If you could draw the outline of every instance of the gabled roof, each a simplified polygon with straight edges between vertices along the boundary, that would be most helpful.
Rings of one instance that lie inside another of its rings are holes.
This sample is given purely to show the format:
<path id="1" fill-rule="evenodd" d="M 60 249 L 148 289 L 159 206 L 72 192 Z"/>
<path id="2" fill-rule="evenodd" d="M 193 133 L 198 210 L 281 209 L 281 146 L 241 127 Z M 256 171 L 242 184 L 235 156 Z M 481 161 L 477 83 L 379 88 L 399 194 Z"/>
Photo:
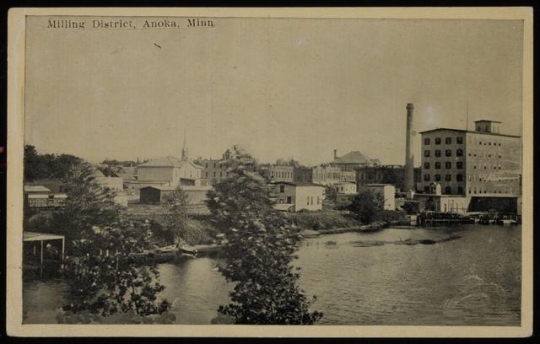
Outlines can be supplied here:
<path id="1" fill-rule="evenodd" d="M 366 164 L 370 163 L 372 159 L 368 157 L 359 151 L 351 151 L 351 152 L 341 157 L 335 159 L 330 163 L 335 164 Z"/>
<path id="2" fill-rule="evenodd" d="M 193 162 L 189 161 L 183 161 L 178 158 L 169 156 L 165 157 L 164 157 L 153 160 L 142 164 L 137 167 L 144 167 L 178 167 L 180 168 L 188 164 L 195 168 L 199 169 L 203 169 L 203 167 L 195 164 Z"/>

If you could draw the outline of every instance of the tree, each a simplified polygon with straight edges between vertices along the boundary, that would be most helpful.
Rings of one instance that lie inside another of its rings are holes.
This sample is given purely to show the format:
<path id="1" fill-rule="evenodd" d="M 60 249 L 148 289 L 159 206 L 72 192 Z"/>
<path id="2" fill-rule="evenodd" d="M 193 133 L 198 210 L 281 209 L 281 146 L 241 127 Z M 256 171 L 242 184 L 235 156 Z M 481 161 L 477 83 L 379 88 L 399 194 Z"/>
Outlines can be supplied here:
<path id="1" fill-rule="evenodd" d="M 371 223 L 379 210 L 384 201 L 381 194 L 374 192 L 370 190 L 365 190 L 360 192 L 353 199 L 351 203 L 348 208 L 362 223 L 367 224 Z"/>
<path id="2" fill-rule="evenodd" d="M 212 220 L 225 236 L 227 241 L 224 251 L 226 263 L 220 270 L 227 280 L 235 283 L 234 290 L 230 293 L 232 303 L 218 308 L 219 313 L 232 317 L 237 324 L 313 324 L 323 316 L 319 311 L 309 312 L 309 305 L 314 301 L 309 301 L 297 285 L 299 274 L 294 272 L 291 263 L 294 257 L 292 253 L 296 250 L 299 236 L 291 231 L 289 224 L 281 214 L 275 210 L 263 178 L 240 168 L 235 171 L 232 177 L 215 185 L 214 190 L 209 191 L 208 205 L 210 209 Z"/>
<path id="3" fill-rule="evenodd" d="M 49 173 L 48 167 L 45 163 L 42 158 L 38 153 L 35 147 L 31 145 L 26 145 L 24 149 L 24 176 L 25 180 L 32 180 L 46 177 Z"/>
<path id="4" fill-rule="evenodd" d="M 92 231 L 86 233 L 85 238 L 73 241 L 76 248 L 73 254 L 66 259 L 65 275 L 69 286 L 69 302 L 61 308 L 65 311 L 58 316 L 59 322 L 73 322 L 73 317 L 78 322 L 90 322 L 89 318 L 80 318 L 80 314 L 86 314 L 104 317 L 120 314 L 143 317 L 165 315 L 160 321 L 170 322 L 174 321 L 174 316 L 167 313 L 170 308 L 170 304 L 166 300 L 158 301 L 157 294 L 165 289 L 159 282 L 159 274 L 155 265 L 147 262 L 143 265 L 139 264 L 131 257 L 130 253 L 149 247 L 152 235 L 148 222 L 122 221 L 115 226 L 93 227 Z"/>
<path id="5" fill-rule="evenodd" d="M 168 211 L 165 220 L 165 229 L 173 233 L 175 243 L 177 244 L 186 239 L 188 228 L 188 222 L 190 218 L 188 211 L 189 198 L 186 192 L 182 190 L 179 185 L 164 201 L 163 205 Z"/>
<path id="6" fill-rule="evenodd" d="M 325 199 L 332 202 L 336 202 L 337 200 L 337 190 L 336 186 L 332 185 L 329 185 L 325 187 Z"/>
<path id="7" fill-rule="evenodd" d="M 24 151 L 24 172 L 25 180 L 45 179 L 46 178 L 63 178 L 67 177 L 72 166 L 81 162 L 81 159 L 72 155 L 64 154 L 57 156 L 53 154 L 39 154 L 35 147 L 31 145 L 26 145 Z"/>
<path id="8" fill-rule="evenodd" d="M 65 187 L 67 198 L 62 208 L 53 214 L 51 221 L 51 226 L 50 231 L 56 234 L 65 235 L 68 240 L 66 249 L 70 250 L 70 240 L 76 240 L 92 234 L 93 227 L 111 226 L 118 223 L 120 214 L 120 208 L 114 201 L 114 192 L 108 189 L 104 189 L 97 183 L 92 175 L 93 167 L 88 163 L 82 162 L 72 166 L 65 180 Z"/>
<path id="9" fill-rule="evenodd" d="M 63 234 L 67 238 L 65 266 L 64 273 L 69 286 L 70 300 L 63 308 L 65 312 L 59 316 L 59 322 L 74 321 L 87 321 L 78 317 L 81 314 L 108 316 L 116 314 L 131 314 L 143 317 L 164 314 L 170 307 L 167 301 L 157 301 L 157 296 L 164 288 L 159 282 L 159 274 L 155 265 L 147 262 L 143 265 L 135 261 L 130 254 L 150 247 L 151 233 L 149 222 L 138 222 L 122 219 L 119 206 L 114 203 L 114 193 L 96 183 L 92 175 L 93 167 L 85 161 L 72 167 L 66 179 L 66 190 L 67 198 L 63 207 L 51 217 L 51 229 L 54 233 Z"/>

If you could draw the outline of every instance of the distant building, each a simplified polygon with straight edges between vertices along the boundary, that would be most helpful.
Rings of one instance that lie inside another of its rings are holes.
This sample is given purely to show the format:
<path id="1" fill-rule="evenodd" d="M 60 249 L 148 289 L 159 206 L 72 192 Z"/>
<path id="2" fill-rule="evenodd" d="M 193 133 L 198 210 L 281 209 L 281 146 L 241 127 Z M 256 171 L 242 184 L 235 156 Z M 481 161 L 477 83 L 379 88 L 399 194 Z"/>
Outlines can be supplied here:
<path id="1" fill-rule="evenodd" d="M 338 167 L 334 167 L 326 165 L 323 165 L 312 168 L 313 183 L 317 184 L 326 185 L 331 185 L 336 184 L 342 181 L 342 170 Z"/>
<path id="2" fill-rule="evenodd" d="M 273 165 L 268 166 L 264 173 L 270 182 L 276 182 L 280 181 L 289 182 L 302 182 L 311 183 L 313 180 L 313 170 L 310 168 L 301 166 L 281 165 L 277 165 L 273 164 Z"/>
<path id="3" fill-rule="evenodd" d="M 94 179 L 101 187 L 116 191 L 123 191 L 124 186 L 123 183 L 123 178 L 119 177 L 110 177 L 106 176 L 100 171 L 96 169 L 92 172 L 92 176 Z"/>
<path id="4" fill-rule="evenodd" d="M 394 186 L 390 184 L 368 184 L 361 187 L 371 191 L 382 196 L 383 200 L 382 208 L 385 210 L 396 210 L 395 195 L 396 191 Z"/>
<path id="5" fill-rule="evenodd" d="M 322 210 L 322 208 L 324 197 L 324 186 L 311 183 L 295 182 L 276 182 L 271 184 L 274 186 L 273 194 L 275 195 L 276 203 L 276 209 L 281 210 L 297 212 L 301 210 L 312 210 L 310 211 Z"/>
<path id="6" fill-rule="evenodd" d="M 203 159 L 199 161 L 199 163 L 203 169 L 201 175 L 204 180 L 209 182 L 206 184 L 216 183 L 221 181 L 231 176 L 230 171 L 236 164 L 232 160 L 216 159 Z"/>
<path id="7" fill-rule="evenodd" d="M 194 205 L 205 205 L 208 198 L 207 195 L 208 191 L 212 189 L 212 187 L 210 186 L 181 186 L 182 190 L 187 194 L 189 202 L 189 204 Z"/>
<path id="8" fill-rule="evenodd" d="M 353 172 L 359 167 L 371 166 L 375 166 L 380 165 L 379 159 L 373 159 L 368 157 L 359 151 L 352 151 L 341 157 L 337 157 L 337 150 L 334 150 L 334 160 L 330 164 L 331 167 L 336 167 L 345 172 Z"/>
<path id="9" fill-rule="evenodd" d="M 115 203 L 120 205 L 127 208 L 128 202 L 128 196 L 124 192 L 124 185 L 123 178 L 119 177 L 114 177 L 106 176 L 100 171 L 96 169 L 92 172 L 92 176 L 97 184 L 104 189 L 112 191 L 115 194 L 113 199 Z"/>
<path id="10" fill-rule="evenodd" d="M 293 172 L 293 182 L 306 183 L 312 183 L 313 181 L 313 169 L 308 167 L 300 166 L 295 166 Z"/>
<path id="11" fill-rule="evenodd" d="M 269 166 L 268 171 L 268 177 L 271 182 L 277 182 L 281 181 L 286 182 L 293 182 L 294 180 L 294 166 L 286 165 L 276 165 L 274 164 Z"/>
<path id="12" fill-rule="evenodd" d="M 338 194 L 356 194 L 357 192 L 357 187 L 355 183 L 353 182 L 341 182 L 336 184 L 336 189 Z"/>
<path id="13" fill-rule="evenodd" d="M 420 191 L 427 195 L 434 195 L 439 202 L 432 206 L 427 201 L 428 207 L 444 210 L 444 204 L 447 204 L 446 209 L 456 208 L 452 204 L 441 201 L 446 196 L 459 196 L 467 198 L 458 207 L 479 211 L 488 209 L 471 209 L 477 207 L 484 208 L 508 202 L 504 199 L 512 199 L 517 209 L 517 200 L 521 194 L 521 137 L 501 134 L 500 129 L 500 122 L 487 120 L 475 121 L 475 131 L 445 128 L 434 129 L 422 132 L 422 178 Z M 485 198 L 499 198 L 498 202 L 492 203 Z M 435 193 L 438 184 L 440 187 L 440 196 Z M 417 196 L 423 199 L 427 196 Z"/>
<path id="14" fill-rule="evenodd" d="M 190 161 L 183 160 L 170 156 L 168 157 L 160 158 L 142 164 L 137 167 L 137 180 L 136 184 L 140 185 L 140 188 L 147 186 L 169 186 L 174 188 L 179 185 L 201 185 L 201 180 L 203 167 L 200 166 Z"/>
<path id="15" fill-rule="evenodd" d="M 136 167 L 132 166 L 134 167 L 119 166 L 117 169 L 116 173 L 124 182 L 126 184 L 136 180 Z"/>
<path id="16" fill-rule="evenodd" d="M 27 184 L 23 186 L 25 201 L 30 208 L 39 209 L 53 209 L 62 207 L 67 197 L 66 193 L 55 193 L 50 190 L 42 185 L 31 184 Z"/>
<path id="17" fill-rule="evenodd" d="M 140 189 L 140 204 L 160 204 L 176 190 L 176 187 L 168 186 L 148 186 Z"/>
<path id="18" fill-rule="evenodd" d="M 156 205 L 160 204 L 176 190 L 176 187 L 164 186 L 149 186 L 140 189 L 140 204 L 152 204 Z M 192 205 L 200 205 L 204 204 L 207 199 L 207 192 L 212 188 L 209 186 L 179 186 L 185 192 L 188 197 L 188 203 Z"/>
<path id="19" fill-rule="evenodd" d="M 359 188 L 368 184 L 393 184 L 398 192 L 404 191 L 405 175 L 405 167 L 401 165 L 382 165 L 378 166 L 367 166 L 356 168 L 356 182 Z M 421 182 L 421 168 L 414 168 L 414 183 L 417 184 Z"/>
<path id="20" fill-rule="evenodd" d="M 232 176 L 232 172 L 238 165 L 242 165 L 249 171 L 254 171 L 255 160 L 246 154 L 237 154 L 235 150 L 227 149 L 223 154 L 221 159 L 201 159 L 196 162 L 202 167 L 202 171 L 201 175 L 202 181 L 201 185 L 210 185 L 214 183 L 220 182 Z M 237 149 L 242 150 L 241 148 L 237 147 Z"/>

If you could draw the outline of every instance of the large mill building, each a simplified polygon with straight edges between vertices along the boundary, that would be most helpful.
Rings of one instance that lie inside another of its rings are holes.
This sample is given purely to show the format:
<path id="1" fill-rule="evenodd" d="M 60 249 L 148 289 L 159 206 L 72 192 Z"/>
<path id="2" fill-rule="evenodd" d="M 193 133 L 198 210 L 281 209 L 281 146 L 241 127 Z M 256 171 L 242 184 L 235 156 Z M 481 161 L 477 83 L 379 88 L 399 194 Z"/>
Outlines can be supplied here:
<path id="1" fill-rule="evenodd" d="M 516 204 L 521 194 L 521 176 L 522 172 L 521 159 L 521 137 L 504 134 L 500 133 L 500 122 L 488 120 L 477 120 L 475 124 L 475 131 L 445 128 L 440 128 L 421 132 L 422 138 L 422 175 L 419 189 L 426 195 L 432 195 L 439 196 L 438 206 L 434 210 L 444 211 L 467 210 L 486 210 L 484 209 L 471 209 L 481 203 L 486 207 L 492 207 L 496 209 L 496 204 L 507 203 Z"/>

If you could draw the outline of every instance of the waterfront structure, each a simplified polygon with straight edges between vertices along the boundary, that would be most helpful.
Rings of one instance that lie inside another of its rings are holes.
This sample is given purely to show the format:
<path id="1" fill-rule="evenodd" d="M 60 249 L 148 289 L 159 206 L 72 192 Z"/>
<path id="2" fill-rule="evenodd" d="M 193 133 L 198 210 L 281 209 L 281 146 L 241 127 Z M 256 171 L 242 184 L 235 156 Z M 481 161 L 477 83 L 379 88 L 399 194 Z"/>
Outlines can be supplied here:
<path id="1" fill-rule="evenodd" d="M 459 129 L 441 128 L 421 132 L 422 138 L 422 179 L 420 189 L 423 193 L 437 196 L 460 196 L 466 198 L 464 207 L 471 210 L 468 204 L 486 204 L 485 198 L 498 198 L 501 202 L 505 199 L 513 199 L 517 204 L 517 199 L 521 194 L 521 136 L 500 134 L 500 122 L 487 120 L 475 121 L 475 131 L 471 131 Z M 440 185 L 441 195 L 435 193 L 437 185 Z M 444 205 L 439 203 L 438 208 L 444 209 Z"/>
<path id="2" fill-rule="evenodd" d="M 301 210 L 309 210 L 313 211 L 322 210 L 322 208 L 324 197 L 324 186 L 312 183 L 300 182 L 276 182 L 271 184 L 273 187 L 273 194 L 276 203 L 275 206 L 278 210 L 297 212 Z"/>
<path id="3" fill-rule="evenodd" d="M 394 186 L 390 184 L 366 184 L 361 188 L 371 191 L 376 194 L 380 195 L 383 200 L 381 207 L 384 210 L 392 210 L 392 211 L 396 209 L 395 195 L 396 191 Z"/>

